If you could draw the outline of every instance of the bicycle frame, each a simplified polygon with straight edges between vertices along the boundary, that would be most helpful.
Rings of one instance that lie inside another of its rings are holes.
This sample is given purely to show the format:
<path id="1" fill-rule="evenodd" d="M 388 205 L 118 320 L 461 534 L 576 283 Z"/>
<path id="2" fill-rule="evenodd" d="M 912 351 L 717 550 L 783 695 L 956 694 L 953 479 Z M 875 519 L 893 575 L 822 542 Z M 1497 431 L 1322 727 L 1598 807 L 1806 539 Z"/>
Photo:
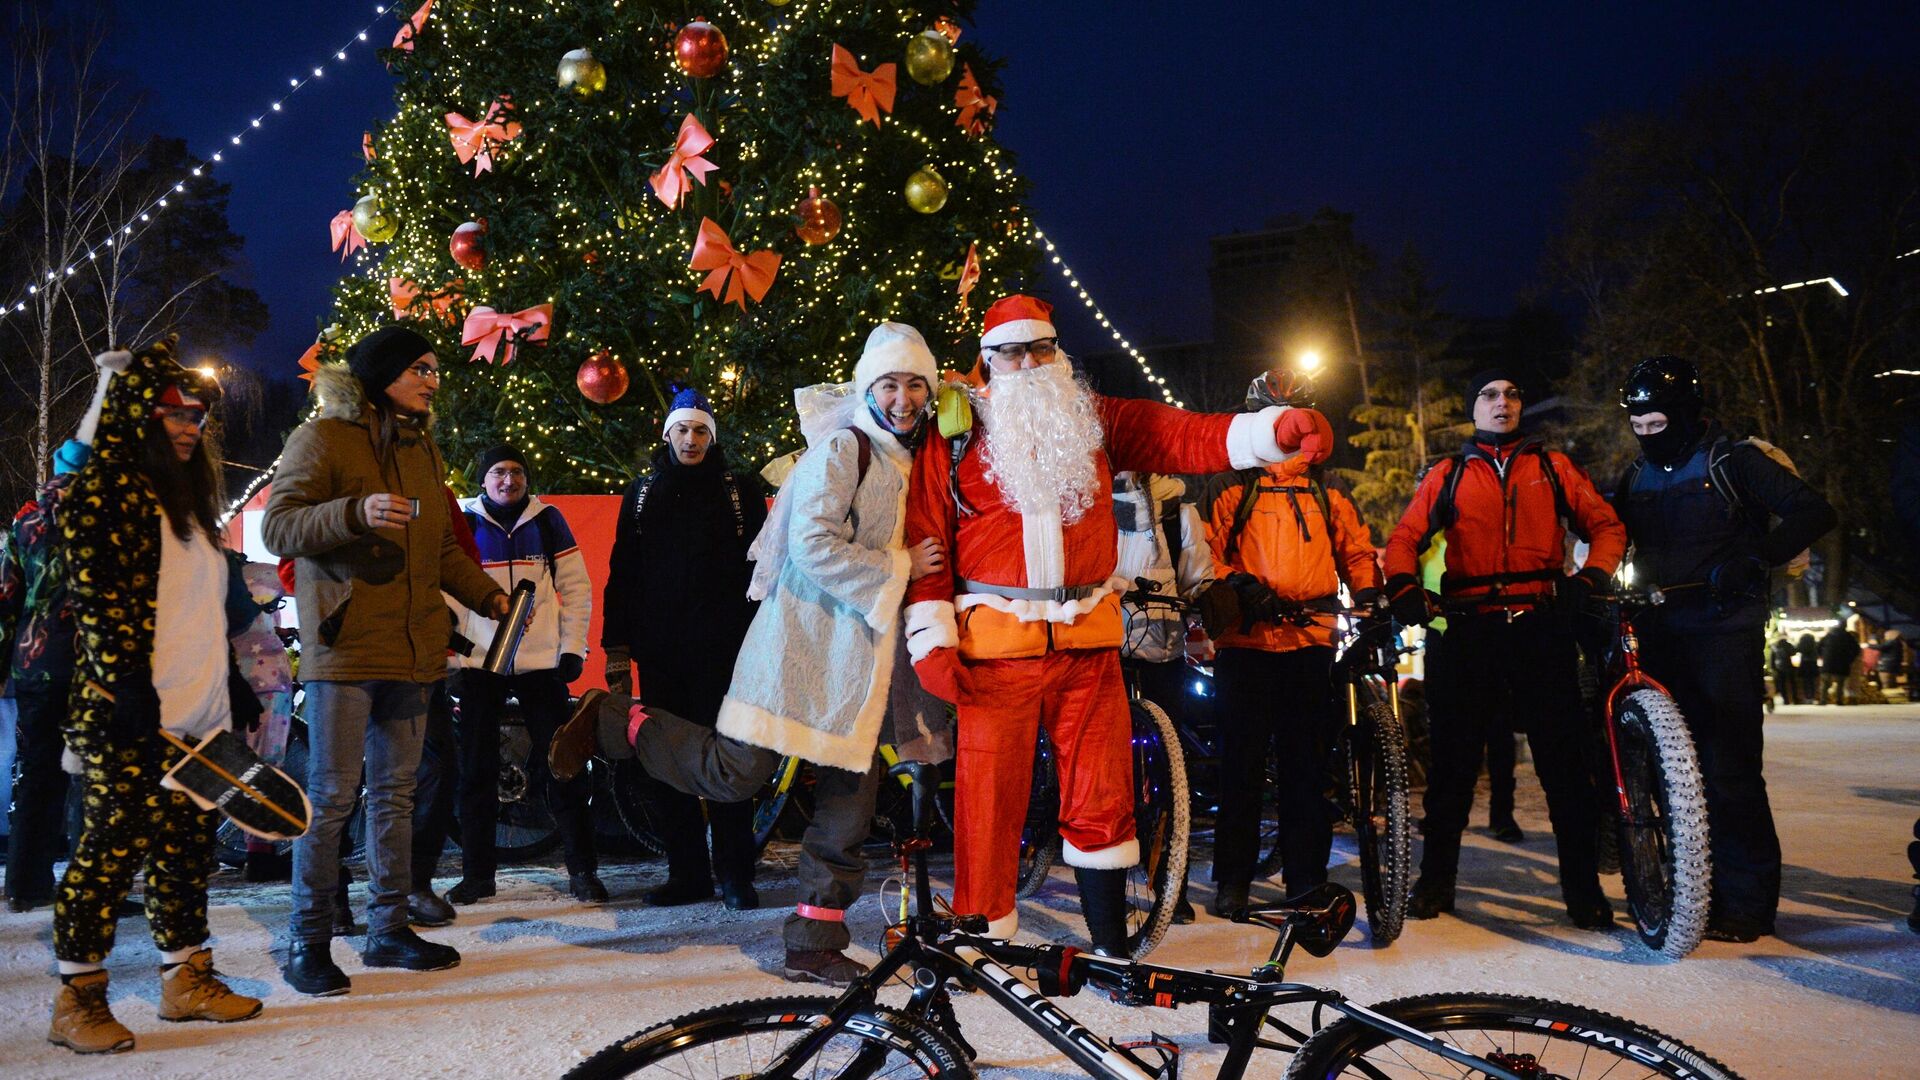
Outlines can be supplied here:
<path id="1" fill-rule="evenodd" d="M 1665 686 L 1645 673 L 1639 666 L 1637 656 L 1637 636 L 1623 600 L 1616 596 L 1612 601 L 1617 604 L 1612 647 L 1608 660 L 1608 668 L 1618 668 L 1620 673 L 1607 694 L 1603 706 L 1603 725 L 1608 745 L 1610 762 L 1616 786 L 1616 796 L 1623 819 L 1631 819 L 1631 812 L 1617 738 L 1617 703 L 1623 695 L 1641 689 L 1651 689 L 1669 697 L 1673 696 Z"/>

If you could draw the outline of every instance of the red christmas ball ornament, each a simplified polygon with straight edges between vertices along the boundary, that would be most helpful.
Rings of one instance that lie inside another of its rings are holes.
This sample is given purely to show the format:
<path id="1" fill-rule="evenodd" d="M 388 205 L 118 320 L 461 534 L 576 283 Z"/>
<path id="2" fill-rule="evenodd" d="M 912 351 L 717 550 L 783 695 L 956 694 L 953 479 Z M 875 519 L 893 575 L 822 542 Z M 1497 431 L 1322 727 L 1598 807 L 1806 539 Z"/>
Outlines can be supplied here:
<path id="1" fill-rule="evenodd" d="M 486 224 L 478 221 L 471 221 L 461 225 L 453 232 L 449 246 L 450 253 L 456 264 L 465 269 L 478 271 L 485 266 L 487 259 L 485 247 Z"/>
<path id="2" fill-rule="evenodd" d="M 699 17 L 680 29 L 675 39 L 675 58 L 678 65 L 687 75 L 697 78 L 709 78 L 718 74 L 724 66 L 728 55 L 728 45 L 725 34 L 703 17 Z"/>
<path id="3" fill-rule="evenodd" d="M 818 245 L 827 243 L 834 239 L 842 227 L 843 221 L 841 213 L 836 204 L 821 194 L 817 187 L 811 187 L 807 198 L 803 199 L 795 208 L 800 221 L 795 229 L 796 234 L 808 245 Z"/>
<path id="4" fill-rule="evenodd" d="M 628 371 L 609 349 L 604 348 L 592 353 L 576 371 L 576 385 L 580 393 L 589 400 L 600 405 L 607 405 L 617 400 L 627 392 L 630 382 Z"/>

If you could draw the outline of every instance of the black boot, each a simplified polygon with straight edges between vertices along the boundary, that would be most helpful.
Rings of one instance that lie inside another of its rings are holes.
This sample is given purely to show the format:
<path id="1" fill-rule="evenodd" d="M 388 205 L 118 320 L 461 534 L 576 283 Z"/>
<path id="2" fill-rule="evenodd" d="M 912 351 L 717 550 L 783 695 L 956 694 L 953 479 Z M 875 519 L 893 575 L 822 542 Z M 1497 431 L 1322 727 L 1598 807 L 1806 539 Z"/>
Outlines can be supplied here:
<path id="1" fill-rule="evenodd" d="M 589 903 L 607 903 L 610 898 L 606 888 L 593 869 L 569 874 L 569 893 L 574 899 Z"/>
<path id="2" fill-rule="evenodd" d="M 289 985 L 298 992 L 311 996 L 330 996 L 346 993 L 350 988 L 350 980 L 331 958 L 329 941 L 295 942 L 290 945 L 287 962 L 281 972 Z"/>
<path id="3" fill-rule="evenodd" d="M 1090 939 L 1095 951 L 1103 955 L 1121 957 L 1128 955 L 1127 924 L 1126 870 L 1118 868 L 1106 869 L 1092 869 L 1076 867 L 1075 874 Z"/>
<path id="4" fill-rule="evenodd" d="M 1442 913 L 1449 913 L 1454 910 L 1456 878 L 1450 876 L 1421 875 L 1411 890 L 1405 917 L 1420 920 L 1431 919 Z"/>
<path id="5" fill-rule="evenodd" d="M 404 925 L 399 928 L 370 934 L 363 952 L 363 961 L 367 967 L 398 967 L 418 971 L 440 970 L 457 966 L 460 962 L 460 955 L 453 947 L 421 939 L 410 927 Z"/>

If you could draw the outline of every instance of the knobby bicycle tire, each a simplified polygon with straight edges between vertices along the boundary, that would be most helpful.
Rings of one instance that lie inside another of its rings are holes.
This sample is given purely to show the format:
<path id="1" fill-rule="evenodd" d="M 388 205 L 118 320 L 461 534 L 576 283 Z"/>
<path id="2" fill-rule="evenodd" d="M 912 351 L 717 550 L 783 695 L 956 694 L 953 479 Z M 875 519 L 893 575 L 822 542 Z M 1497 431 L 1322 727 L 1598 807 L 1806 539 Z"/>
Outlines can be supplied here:
<path id="1" fill-rule="evenodd" d="M 640 1031 L 606 1047 L 566 1073 L 567 1080 L 600 1080 L 637 1075 L 658 1064 L 658 1074 L 688 1080 L 702 1077 L 727 1078 L 756 1076 L 782 1049 L 821 1021 L 838 999 L 830 995 L 801 995 L 740 1002 L 692 1012 Z M 876 1007 L 858 1014 L 815 1060 L 859 1062 L 862 1068 L 828 1069 L 825 1075 L 973 1077 L 975 1072 L 967 1058 L 948 1036 L 896 1011 Z M 818 1075 L 817 1069 L 801 1069 L 801 1075 Z"/>
<path id="2" fill-rule="evenodd" d="M 1017 871 L 1016 896 L 1022 899 L 1032 896 L 1047 882 L 1053 865 L 1059 860 L 1061 851 L 1058 815 L 1059 797 L 1058 775 L 1054 756 L 1043 731 L 1037 741 L 1027 814 L 1023 825 Z"/>
<path id="3" fill-rule="evenodd" d="M 1638 1077 L 1667 1077 L 1688 1080 L 1739 1080 L 1729 1068 L 1694 1048 L 1643 1025 L 1591 1009 L 1549 1000 L 1502 995 L 1455 993 L 1409 997 L 1374 1006 L 1374 1010 L 1428 1034 L 1442 1034 L 1457 1047 L 1521 1073 L 1566 1080 L 1633 1080 Z M 1342 1018 L 1320 1030 L 1300 1046 L 1285 1074 L 1287 1080 L 1325 1080 L 1347 1076 L 1384 1080 L 1418 1077 L 1467 1075 L 1464 1067 L 1351 1018 Z"/>
<path id="4" fill-rule="evenodd" d="M 629 835 L 648 853 L 654 856 L 664 856 L 665 848 L 648 806 L 644 785 L 648 782 L 643 769 L 636 759 L 624 759 L 613 763 L 611 787 L 616 814 Z"/>
<path id="5" fill-rule="evenodd" d="M 799 758 L 788 756 L 780 759 L 770 778 L 753 800 L 752 833 L 755 857 L 758 858 L 774 835 L 791 801 L 794 788 L 799 782 L 798 771 L 803 766 Z"/>
<path id="6" fill-rule="evenodd" d="M 1615 716 L 1622 771 L 1633 819 L 1618 822 L 1621 871 L 1637 933 L 1646 945 L 1675 960 L 1686 956 L 1699 944 L 1706 925 L 1710 893 L 1709 830 L 1703 783 L 1694 746 L 1678 705 L 1656 689 L 1640 689 L 1626 696 Z"/>
<path id="7" fill-rule="evenodd" d="M 1176 729 L 1167 714 L 1152 701 L 1141 699 L 1131 702 L 1135 793 L 1136 835 L 1140 842 L 1141 860 L 1128 874 L 1129 902 L 1128 956 L 1142 959 L 1158 945 L 1171 921 L 1186 874 L 1190 823 L 1190 794 L 1187 786 L 1184 757 Z M 1134 903 L 1137 895 L 1145 904 Z"/>
<path id="8" fill-rule="evenodd" d="M 1363 894 L 1368 918 L 1370 943 L 1376 948 L 1391 944 L 1402 932 L 1410 887 L 1412 833 L 1405 734 L 1390 705 L 1374 700 L 1366 705 L 1361 724 L 1348 734 L 1353 741 L 1349 761 L 1350 803 L 1362 873 Z"/>

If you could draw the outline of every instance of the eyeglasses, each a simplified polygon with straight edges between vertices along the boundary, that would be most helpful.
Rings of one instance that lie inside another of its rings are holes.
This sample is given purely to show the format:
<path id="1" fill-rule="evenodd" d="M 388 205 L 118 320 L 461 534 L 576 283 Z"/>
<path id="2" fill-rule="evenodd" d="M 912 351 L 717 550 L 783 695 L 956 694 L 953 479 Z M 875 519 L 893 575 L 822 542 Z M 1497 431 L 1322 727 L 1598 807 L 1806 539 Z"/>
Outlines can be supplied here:
<path id="1" fill-rule="evenodd" d="M 441 378 L 441 373 L 438 368 L 422 363 L 416 363 L 405 369 L 420 380 L 425 381 L 438 382 Z"/>
<path id="2" fill-rule="evenodd" d="M 155 416 L 165 424 L 174 428 L 184 430 L 189 428 L 199 430 L 205 427 L 210 417 L 206 409 L 166 406 L 155 408 Z"/>
<path id="3" fill-rule="evenodd" d="M 1523 394 L 1520 389 L 1510 387 L 1505 390 L 1489 387 L 1480 391 L 1477 395 L 1479 399 L 1491 402 L 1504 399 L 1508 401 L 1519 402 L 1523 400 Z"/>
<path id="4" fill-rule="evenodd" d="M 1048 338 L 1027 342 L 1013 342 L 987 347 L 987 351 L 992 354 L 992 359 L 997 363 L 1016 363 L 1030 356 L 1036 361 L 1043 363 L 1051 361 L 1059 351 L 1058 338 Z"/>
<path id="5" fill-rule="evenodd" d="M 490 479 L 517 479 L 526 477 L 525 470 L 518 466 L 508 465 L 499 465 L 489 469 L 486 475 Z"/>

